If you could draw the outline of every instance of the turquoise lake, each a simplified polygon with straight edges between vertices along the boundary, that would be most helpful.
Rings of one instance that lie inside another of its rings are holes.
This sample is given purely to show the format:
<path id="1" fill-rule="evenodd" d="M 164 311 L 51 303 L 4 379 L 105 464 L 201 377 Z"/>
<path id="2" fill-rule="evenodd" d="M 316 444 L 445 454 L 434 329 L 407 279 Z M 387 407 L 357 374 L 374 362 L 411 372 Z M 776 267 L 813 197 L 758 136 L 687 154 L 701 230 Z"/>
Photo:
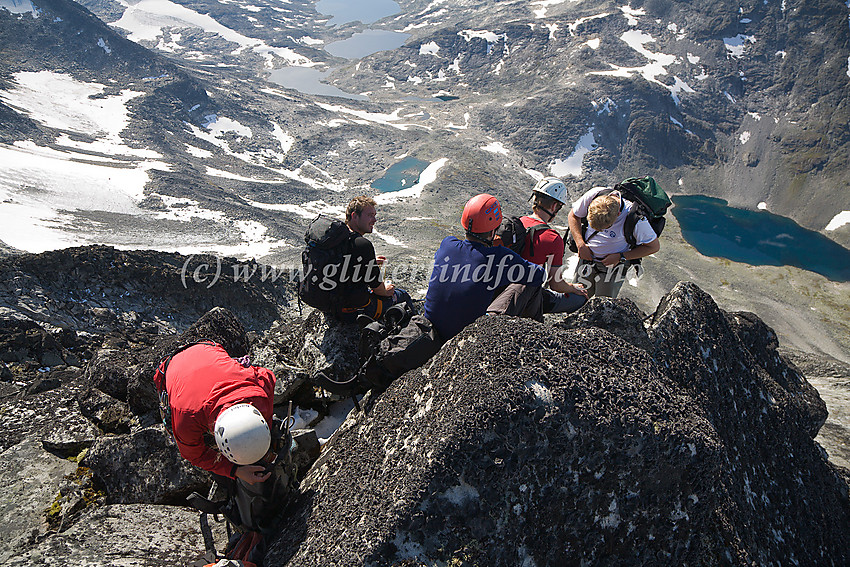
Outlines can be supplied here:
<path id="1" fill-rule="evenodd" d="M 397 191 L 411 187 L 417 182 L 422 172 L 430 165 L 429 162 L 420 160 L 412 157 L 407 157 L 392 165 L 383 176 L 372 183 L 371 187 L 381 192 L 390 192 Z"/>
<path id="2" fill-rule="evenodd" d="M 723 258 L 753 265 L 793 266 L 820 274 L 833 281 L 845 282 L 850 280 L 850 251 L 820 233 L 802 227 L 792 220 L 766 211 L 754 211 L 729 207 L 726 200 L 696 195 L 692 196 L 674 196 L 672 212 L 680 224 L 683 237 L 703 255 Z"/>

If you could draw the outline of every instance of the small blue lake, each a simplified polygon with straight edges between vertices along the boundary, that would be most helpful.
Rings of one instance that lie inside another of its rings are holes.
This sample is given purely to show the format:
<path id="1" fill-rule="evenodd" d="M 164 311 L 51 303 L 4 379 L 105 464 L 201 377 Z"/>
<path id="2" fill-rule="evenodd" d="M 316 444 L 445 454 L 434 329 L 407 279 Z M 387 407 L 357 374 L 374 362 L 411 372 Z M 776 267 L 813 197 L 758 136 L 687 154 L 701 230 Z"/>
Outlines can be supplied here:
<path id="1" fill-rule="evenodd" d="M 293 89 L 306 94 L 340 97 L 353 100 L 368 100 L 367 96 L 356 94 L 348 93 L 330 84 L 321 81 L 330 74 L 332 70 L 321 71 L 315 68 L 301 67 L 285 67 L 271 71 L 268 77 L 270 81 L 287 88 Z"/>
<path id="2" fill-rule="evenodd" d="M 695 195 L 691 196 L 672 196 L 674 207 L 671 211 L 679 223 L 683 237 L 703 255 L 723 258 L 753 265 L 793 266 L 820 274 L 833 281 L 850 282 L 850 251 L 820 233 L 803 228 L 792 220 L 766 211 L 753 211 L 729 207 L 727 200 Z"/>
<path id="3" fill-rule="evenodd" d="M 369 29 L 353 35 L 349 38 L 328 44 L 324 49 L 329 53 L 335 56 L 350 59 L 358 59 L 377 52 L 395 49 L 403 45 L 410 35 L 406 33 L 383 30 L 373 30 Z"/>
<path id="4" fill-rule="evenodd" d="M 418 181 L 420 175 L 430 164 L 429 162 L 420 160 L 412 157 L 407 157 L 392 165 L 383 176 L 372 183 L 371 187 L 383 193 L 397 191 L 411 187 Z"/>
<path id="5" fill-rule="evenodd" d="M 400 12 L 400 7 L 398 3 L 392 0 L 319 0 L 316 4 L 316 10 L 321 14 L 333 16 L 327 25 L 337 25 L 355 21 L 359 21 L 364 24 L 369 24 L 386 17 Z"/>

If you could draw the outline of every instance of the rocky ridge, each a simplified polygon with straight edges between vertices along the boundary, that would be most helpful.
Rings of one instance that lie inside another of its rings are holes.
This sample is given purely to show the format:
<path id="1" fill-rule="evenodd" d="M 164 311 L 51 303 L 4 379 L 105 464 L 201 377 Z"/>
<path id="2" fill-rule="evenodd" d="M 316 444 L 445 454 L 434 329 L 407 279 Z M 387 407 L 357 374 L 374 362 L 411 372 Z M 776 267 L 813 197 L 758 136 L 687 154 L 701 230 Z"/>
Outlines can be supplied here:
<path id="1" fill-rule="evenodd" d="M 290 500 L 280 534 L 273 539 L 268 565 L 425 565 L 436 561 L 467 565 L 615 563 L 620 564 L 769 564 L 793 558 L 801 563 L 845 564 L 850 523 L 847 469 L 834 465 L 814 440 L 827 420 L 826 405 L 785 352 L 779 350 L 775 333 L 750 312 L 725 313 L 695 284 L 677 284 L 648 318 L 628 300 L 595 299 L 577 314 L 543 324 L 501 317 L 478 322 L 448 343 L 429 363 L 399 379 L 380 395 L 369 395 L 323 448 L 321 455 L 300 453 L 302 482 L 299 494 Z M 0 565 L 31 565 L 74 561 L 103 566 L 143 560 L 149 565 L 181 565 L 204 553 L 196 515 L 181 505 L 186 493 L 206 490 L 210 480 L 183 461 L 159 423 L 150 375 L 159 357 L 178 343 L 203 337 L 218 339 L 235 357 L 246 353 L 278 374 L 275 402 L 282 412 L 290 400 L 322 417 L 333 402 L 305 382 L 309 372 L 320 367 L 348 371 L 357 333 L 280 302 L 277 322 L 255 316 L 285 294 L 280 280 L 265 287 L 233 282 L 222 302 L 237 311 L 214 308 L 183 327 L 211 298 L 167 287 L 140 290 L 184 313 L 168 328 L 150 318 L 147 331 L 117 315 L 110 331 L 93 319 L 80 319 L 90 329 L 76 335 L 91 352 L 72 359 L 51 325 L 28 322 L 30 365 L 10 363 L 3 378 L 0 482 L 5 486 L 0 513 L 11 530 L 0 551 Z M 172 270 L 174 257 L 152 253 L 135 256 L 105 248 L 69 250 L 69 257 L 134 260 L 152 272 Z M 818 375 L 833 375 L 836 389 L 849 380 L 840 367 L 813 357 L 793 358 Z M 92 277 L 90 286 L 100 281 L 107 296 L 120 289 L 121 263 Z M 47 351 L 70 359 L 55 367 L 36 366 Z M 127 296 L 103 307 L 120 313 L 139 301 Z M 4 335 L 25 319 L 6 313 Z M 62 288 L 41 283 L 45 297 Z M 236 312 L 255 315 L 245 326 Z"/>

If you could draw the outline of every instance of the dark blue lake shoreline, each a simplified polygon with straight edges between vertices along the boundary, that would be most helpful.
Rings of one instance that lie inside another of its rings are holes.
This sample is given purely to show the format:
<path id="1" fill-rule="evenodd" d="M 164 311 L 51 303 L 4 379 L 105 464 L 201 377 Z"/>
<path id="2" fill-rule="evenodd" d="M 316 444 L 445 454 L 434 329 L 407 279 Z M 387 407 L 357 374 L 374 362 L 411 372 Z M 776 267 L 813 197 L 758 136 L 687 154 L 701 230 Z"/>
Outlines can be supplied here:
<path id="1" fill-rule="evenodd" d="M 678 221 L 685 240 L 705 256 L 718 257 L 753 265 L 793 266 L 820 274 L 833 281 L 842 282 L 850 281 L 850 251 L 820 233 L 802 227 L 792 220 L 766 211 L 754 211 L 729 207 L 726 200 L 698 195 L 672 196 L 673 205 L 672 212 Z"/>

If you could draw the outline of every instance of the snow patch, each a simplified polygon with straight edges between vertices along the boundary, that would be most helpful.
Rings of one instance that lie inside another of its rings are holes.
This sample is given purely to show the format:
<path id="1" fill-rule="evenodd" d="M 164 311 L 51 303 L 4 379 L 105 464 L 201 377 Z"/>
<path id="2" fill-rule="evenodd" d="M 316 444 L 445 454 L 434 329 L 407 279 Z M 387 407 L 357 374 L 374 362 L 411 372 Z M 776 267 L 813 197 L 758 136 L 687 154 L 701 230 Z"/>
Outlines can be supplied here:
<path id="1" fill-rule="evenodd" d="M 550 163 L 549 170 L 553 176 L 560 177 L 568 176 L 579 177 L 582 171 L 582 163 L 585 155 L 597 147 L 593 133 L 592 126 L 589 131 L 581 137 L 572 154 L 566 160 L 557 159 Z"/>
<path id="2" fill-rule="evenodd" d="M 271 122 L 273 129 L 272 134 L 280 143 L 283 154 L 287 154 L 291 149 L 295 142 L 295 138 L 282 130 L 280 126 L 276 122 Z"/>
<path id="3" fill-rule="evenodd" d="M 761 210 L 767 210 L 767 203 L 765 202 L 759 202 L 757 206 L 758 209 Z"/>
<path id="4" fill-rule="evenodd" d="M 688 61 L 692 64 L 698 64 L 701 58 L 698 56 L 694 55 L 690 53 L 687 53 L 687 57 Z"/>
<path id="5" fill-rule="evenodd" d="M 457 34 L 461 36 L 469 43 L 473 38 L 479 38 L 484 39 L 489 43 L 496 43 L 501 38 L 506 38 L 505 34 L 500 35 L 490 31 L 484 30 L 463 30 Z"/>
<path id="6" fill-rule="evenodd" d="M 103 38 L 99 38 L 97 44 L 100 47 L 108 54 L 111 54 L 112 52 L 111 48 L 107 45 Z"/>
<path id="7" fill-rule="evenodd" d="M 510 151 L 500 142 L 493 142 L 485 146 L 482 146 L 480 149 L 491 153 L 507 155 Z"/>
<path id="8" fill-rule="evenodd" d="M 545 17 L 548 9 L 551 6 L 562 4 L 568 0 L 538 0 L 530 3 L 532 7 L 532 11 L 537 19 L 541 19 Z M 535 6 L 540 6 L 537 9 L 533 8 Z M 577 0 L 569 0 L 572 2 Z"/>
<path id="9" fill-rule="evenodd" d="M 218 35 L 230 42 L 237 44 L 240 50 L 249 49 L 265 57 L 266 68 L 275 68 L 275 58 L 279 58 L 294 66 L 313 66 L 312 61 L 288 48 L 282 47 L 272 47 L 261 40 L 245 36 L 223 25 L 207 14 L 201 14 L 169 0 L 118 0 L 124 11 L 122 17 L 111 25 L 128 31 L 130 40 L 135 42 L 148 41 L 156 41 L 158 37 L 162 36 L 165 29 L 178 28 L 199 28 Z"/>
<path id="10" fill-rule="evenodd" d="M 626 44 L 649 60 L 649 63 L 641 67 L 621 67 L 610 62 L 611 71 L 595 71 L 588 74 L 595 75 L 629 78 L 636 74 L 640 74 L 648 81 L 657 84 L 670 91 L 671 96 L 678 106 L 679 103 L 678 94 L 682 92 L 695 92 L 685 82 L 674 76 L 674 86 L 667 85 L 657 79 L 658 76 L 667 74 L 666 66 L 673 64 L 678 60 L 676 56 L 662 53 L 654 53 L 645 48 L 645 44 L 656 42 L 655 38 L 639 30 L 630 30 L 623 33 L 620 37 Z"/>
<path id="11" fill-rule="evenodd" d="M 596 38 L 589 40 L 582 45 L 586 45 L 589 47 L 594 50 L 598 49 L 600 45 L 600 38 Z"/>
<path id="12" fill-rule="evenodd" d="M 751 35 L 739 34 L 734 37 L 723 38 L 724 44 L 731 57 L 739 58 L 743 57 L 746 42 L 755 43 L 756 39 Z"/>
<path id="13" fill-rule="evenodd" d="M 846 224 L 850 224 L 850 211 L 844 211 L 839 213 L 829 222 L 825 228 L 826 231 L 833 231 Z"/>
<path id="14" fill-rule="evenodd" d="M 611 14 L 607 12 L 603 13 L 579 18 L 575 21 L 567 26 L 569 33 L 574 36 L 577 32 L 578 27 L 591 20 L 604 18 L 610 16 Z"/>
<path id="15" fill-rule="evenodd" d="M 740 141 L 742 145 L 747 143 L 749 141 L 750 137 L 750 132 L 748 131 L 743 131 L 739 137 Z"/>
<path id="16" fill-rule="evenodd" d="M 638 24 L 637 16 L 642 16 L 646 15 L 646 11 L 643 9 L 634 9 L 629 6 L 622 6 L 620 9 L 623 13 L 627 20 L 628 25 L 632 27 L 637 26 Z"/>
<path id="17" fill-rule="evenodd" d="M 343 219 L 345 215 L 345 207 L 330 205 L 322 200 L 306 202 L 300 205 L 292 204 L 278 204 L 262 203 L 243 197 L 244 201 L 251 206 L 257 208 L 264 210 L 292 213 L 306 219 L 313 219 L 320 214 L 323 214 L 335 218 Z"/>
<path id="18" fill-rule="evenodd" d="M 97 211 L 133 215 L 145 214 L 136 204 L 144 197 L 144 187 L 151 180 L 148 171 L 152 169 L 169 170 L 168 164 L 154 161 L 124 162 L 115 166 L 74 161 L 81 155 L 38 146 L 31 142 L 18 142 L 13 146 L 0 145 L 0 216 L 0 239 L 9 245 L 30 252 L 38 253 L 64 247 L 89 243 L 86 232 L 74 226 L 74 216 L 56 211 Z"/>
<path id="19" fill-rule="evenodd" d="M 0 99 L 35 120 L 49 127 L 108 139 L 122 145 L 119 135 L 129 122 L 126 102 L 145 93 L 125 90 L 118 95 L 101 97 L 106 87 L 102 84 L 79 82 L 69 75 L 47 71 L 20 72 L 12 76 L 16 85 L 8 91 L 0 91 Z"/>
<path id="20" fill-rule="evenodd" d="M 420 52 L 419 50 L 420 55 L 434 55 L 436 56 L 440 48 L 436 42 L 432 41 L 428 43 L 420 45 Z"/>
<path id="21" fill-rule="evenodd" d="M 377 237 L 384 241 L 388 244 L 404 248 L 408 248 L 408 246 L 402 241 L 392 236 L 381 233 L 373 228 L 373 234 Z"/>
<path id="22" fill-rule="evenodd" d="M 324 445 L 346 420 L 354 407 L 354 402 L 350 397 L 345 400 L 334 403 L 330 406 L 328 416 L 315 426 L 315 431 L 319 439 L 319 444 Z"/>
<path id="23" fill-rule="evenodd" d="M 397 109 L 392 114 L 379 113 L 375 113 L 347 108 L 340 105 L 333 105 L 322 103 L 316 103 L 319 107 L 332 112 L 350 115 L 361 120 L 361 122 L 356 122 L 362 124 L 369 122 L 386 125 L 397 129 L 406 131 L 411 127 L 419 127 L 430 131 L 428 127 L 416 124 L 399 124 L 394 123 L 402 118 L 398 117 L 401 109 Z"/>

